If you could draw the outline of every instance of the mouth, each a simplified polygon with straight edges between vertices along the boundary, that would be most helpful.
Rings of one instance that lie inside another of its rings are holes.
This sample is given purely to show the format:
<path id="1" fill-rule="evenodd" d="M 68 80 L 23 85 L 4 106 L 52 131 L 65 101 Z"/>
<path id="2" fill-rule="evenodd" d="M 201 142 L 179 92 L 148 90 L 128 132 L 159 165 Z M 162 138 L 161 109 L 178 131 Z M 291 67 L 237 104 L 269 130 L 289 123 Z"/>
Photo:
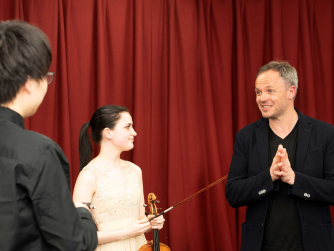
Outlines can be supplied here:
<path id="1" fill-rule="evenodd" d="M 267 111 L 273 106 L 269 105 L 263 105 L 259 106 L 261 107 L 263 111 Z"/>

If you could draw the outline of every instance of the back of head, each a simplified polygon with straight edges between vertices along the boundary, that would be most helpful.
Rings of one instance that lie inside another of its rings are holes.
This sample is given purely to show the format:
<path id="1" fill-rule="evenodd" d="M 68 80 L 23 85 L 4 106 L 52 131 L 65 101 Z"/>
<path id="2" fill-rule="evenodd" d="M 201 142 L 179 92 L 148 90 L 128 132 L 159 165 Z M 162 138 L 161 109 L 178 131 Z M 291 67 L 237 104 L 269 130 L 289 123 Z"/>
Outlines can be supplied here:
<path id="1" fill-rule="evenodd" d="M 19 90 L 25 83 L 29 77 L 37 81 L 40 80 L 46 76 L 50 66 L 52 58 L 50 45 L 46 36 L 40 29 L 25 22 L 17 20 L 5 21 L 0 22 L 0 104 L 6 104 L 14 100 Z"/>
<path id="2" fill-rule="evenodd" d="M 93 141 L 98 145 L 102 139 L 102 132 L 105 128 L 114 129 L 115 126 L 120 118 L 120 114 L 124 112 L 129 112 L 127 108 L 122 106 L 112 105 L 107 105 L 99 108 L 95 111 L 90 121 L 82 125 L 79 136 L 79 148 L 80 166 L 80 170 L 87 165 L 90 161 L 92 157 L 92 147 L 89 136 L 88 131 L 90 126 L 92 128 L 91 137 Z"/>
<path id="3" fill-rule="evenodd" d="M 271 70 L 275 71 L 279 73 L 279 75 L 288 86 L 295 86 L 296 88 L 296 93 L 294 97 L 295 98 L 297 93 L 298 85 L 298 77 L 296 69 L 287 62 L 285 61 L 272 61 L 267 64 L 261 67 L 258 72 L 256 78 L 263 73 L 267 71 Z"/>

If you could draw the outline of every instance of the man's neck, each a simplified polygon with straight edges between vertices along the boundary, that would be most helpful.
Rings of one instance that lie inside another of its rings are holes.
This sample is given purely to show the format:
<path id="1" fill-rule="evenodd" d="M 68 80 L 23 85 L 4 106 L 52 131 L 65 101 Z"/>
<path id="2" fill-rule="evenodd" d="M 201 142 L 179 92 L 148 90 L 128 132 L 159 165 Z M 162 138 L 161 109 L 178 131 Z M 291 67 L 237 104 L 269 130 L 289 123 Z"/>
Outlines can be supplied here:
<path id="1" fill-rule="evenodd" d="M 20 106 L 16 105 L 15 106 L 15 102 L 10 102 L 12 103 L 2 104 L 0 105 L 3 107 L 5 107 L 10 109 L 21 115 L 23 118 L 24 116 L 24 112 L 23 112 L 21 108 L 20 110 Z"/>
<path id="2" fill-rule="evenodd" d="M 269 125 L 273 132 L 278 136 L 283 139 L 287 136 L 288 136 L 295 126 L 298 120 L 298 115 L 294 108 L 289 111 L 285 112 L 284 115 L 280 116 L 279 118 L 273 119 L 269 118 Z"/>

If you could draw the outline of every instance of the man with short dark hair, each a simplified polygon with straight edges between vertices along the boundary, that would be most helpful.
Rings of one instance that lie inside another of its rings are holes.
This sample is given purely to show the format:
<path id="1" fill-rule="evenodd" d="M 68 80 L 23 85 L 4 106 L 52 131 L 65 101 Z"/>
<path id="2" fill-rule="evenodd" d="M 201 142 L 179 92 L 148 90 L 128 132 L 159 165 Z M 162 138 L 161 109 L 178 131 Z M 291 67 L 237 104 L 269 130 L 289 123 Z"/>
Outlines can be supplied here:
<path id="1" fill-rule="evenodd" d="M 255 84 L 256 101 L 262 114 L 263 118 L 241 129 L 237 134 L 226 187 L 226 196 L 231 206 L 236 207 L 247 206 L 246 222 L 242 224 L 242 239 L 241 250 L 260 251 L 303 251 L 325 251 L 334 250 L 334 243 L 333 226 L 329 206 L 334 204 L 334 126 L 306 116 L 293 107 L 298 85 L 298 79 L 296 70 L 286 62 L 277 62 L 273 61 L 259 69 Z"/>
<path id="2" fill-rule="evenodd" d="M 20 21 L 8 21 L 0 23 L 0 177 L 0 251 L 15 250 L 33 251 L 44 250 L 94 250 L 97 245 L 97 234 L 95 225 L 87 207 L 76 201 L 76 209 L 72 201 L 69 184 L 69 167 L 68 162 L 61 148 L 52 140 L 42 135 L 24 129 L 24 118 L 34 115 L 42 101 L 53 78 L 53 73 L 48 72 L 52 60 L 51 51 L 48 40 L 44 33 L 36 27 Z"/>

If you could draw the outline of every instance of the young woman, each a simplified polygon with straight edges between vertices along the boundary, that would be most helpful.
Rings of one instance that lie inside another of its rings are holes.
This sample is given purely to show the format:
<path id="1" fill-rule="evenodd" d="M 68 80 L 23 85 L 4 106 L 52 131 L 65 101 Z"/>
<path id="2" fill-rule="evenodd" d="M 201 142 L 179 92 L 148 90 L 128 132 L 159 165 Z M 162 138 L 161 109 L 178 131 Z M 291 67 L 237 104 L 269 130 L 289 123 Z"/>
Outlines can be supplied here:
<path id="1" fill-rule="evenodd" d="M 137 251 L 143 245 L 147 243 L 144 234 L 152 229 L 161 229 L 165 219 L 161 216 L 149 222 L 145 215 L 143 186 L 141 169 L 133 163 L 121 159 L 120 154 L 124 151 L 130 151 L 134 146 L 134 139 L 137 134 L 134 129 L 132 119 L 127 108 L 113 105 L 108 105 L 99 108 L 94 113 L 90 121 L 82 125 L 79 137 L 80 173 L 76 182 L 73 196 L 74 201 L 90 202 L 97 207 L 91 211 L 92 215 L 97 227 L 99 247 L 95 250 L 119 251 L 123 250 L 132 251 Z M 100 154 L 91 161 L 92 151 L 92 147 L 88 132 L 90 126 L 92 130 L 91 137 L 94 142 L 100 145 Z"/>

